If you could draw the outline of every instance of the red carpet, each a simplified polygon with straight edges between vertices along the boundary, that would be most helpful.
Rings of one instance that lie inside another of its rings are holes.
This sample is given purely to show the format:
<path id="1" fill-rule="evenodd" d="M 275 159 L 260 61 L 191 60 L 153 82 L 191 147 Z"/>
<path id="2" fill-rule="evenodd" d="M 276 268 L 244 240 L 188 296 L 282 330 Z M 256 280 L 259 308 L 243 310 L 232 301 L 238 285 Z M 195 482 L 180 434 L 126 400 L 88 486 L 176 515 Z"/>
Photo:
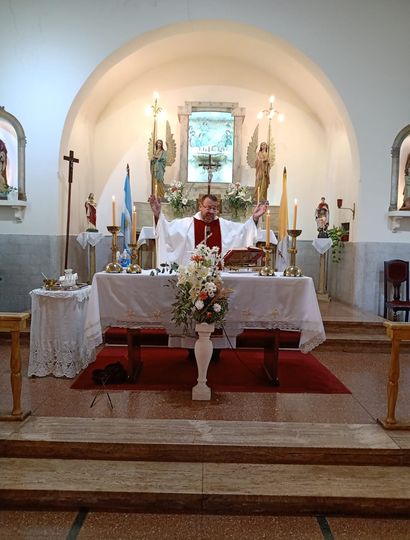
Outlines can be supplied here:
<path id="1" fill-rule="evenodd" d="M 240 349 L 232 350 L 222 350 L 219 362 L 211 362 L 208 371 L 208 384 L 214 391 L 253 392 L 312 393 L 347 394 L 351 392 L 336 377 L 311 354 L 303 354 L 298 351 L 280 351 L 279 362 L 279 375 L 280 387 L 270 386 L 262 367 L 263 350 Z M 189 390 L 196 384 L 197 376 L 196 364 L 188 359 L 187 349 L 155 348 L 145 347 L 142 351 L 144 365 L 137 382 L 133 384 L 128 383 L 105 386 L 107 389 L 126 390 Z M 71 385 L 72 389 L 101 389 L 92 380 L 93 369 L 104 368 L 107 364 L 120 361 L 127 369 L 127 347 L 105 346 L 98 355 L 96 361 L 88 366 Z"/>

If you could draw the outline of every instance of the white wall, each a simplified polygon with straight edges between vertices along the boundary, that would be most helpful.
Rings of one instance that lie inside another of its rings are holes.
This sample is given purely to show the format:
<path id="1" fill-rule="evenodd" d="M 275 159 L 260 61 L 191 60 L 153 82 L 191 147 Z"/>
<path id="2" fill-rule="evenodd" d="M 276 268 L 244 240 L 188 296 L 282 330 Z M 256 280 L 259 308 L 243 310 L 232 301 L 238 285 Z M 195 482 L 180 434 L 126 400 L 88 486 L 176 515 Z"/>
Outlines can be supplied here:
<path id="1" fill-rule="evenodd" d="M 410 3 L 394 0 L 387 2 L 380 0 L 342 0 L 331 2 L 324 0 L 281 2 L 274 0 L 263 0 L 250 3 L 240 0 L 211 1 L 187 0 L 167 0 L 123 2 L 111 0 L 94 0 L 66 2 L 62 0 L 22 0 L 0 4 L 2 65 L 1 104 L 21 121 L 27 137 L 27 152 L 26 182 L 29 205 L 24 223 L 20 225 L 0 220 L 1 233 L 56 234 L 64 220 L 58 212 L 60 198 L 59 187 L 66 189 L 64 179 L 59 179 L 61 137 L 70 107 L 86 81 L 107 57 L 115 64 L 115 52 L 139 36 L 165 25 L 188 21 L 192 28 L 206 15 L 254 26 L 284 40 L 312 62 L 311 69 L 314 74 L 328 79 L 330 94 L 336 88 L 357 140 L 361 171 L 358 179 L 348 178 L 341 194 L 334 192 L 350 204 L 349 198 L 356 198 L 358 209 L 356 238 L 364 241 L 409 242 L 409 233 L 392 234 L 388 228 L 386 216 L 389 201 L 390 179 L 390 147 L 396 135 L 404 125 L 408 124 L 410 75 L 405 62 L 410 43 L 408 24 L 410 17 Z M 90 159 L 90 167 L 97 167 L 88 151 L 94 144 L 88 131 L 94 120 L 86 117 L 82 120 L 84 132 L 76 123 L 74 138 L 79 136 L 82 165 Z M 339 157 L 351 143 L 351 134 L 341 133 L 340 147 L 336 139 L 332 141 L 332 162 L 326 164 L 330 171 L 350 169 Z M 295 176 L 302 178 L 309 175 L 319 151 L 306 157 L 304 165 L 295 171 Z M 297 74 L 282 68 L 289 87 L 298 92 Z M 282 140 L 282 150 L 291 155 L 285 161 L 295 159 L 294 141 Z M 267 66 L 276 59 L 265 55 L 262 47 L 253 51 L 254 57 L 261 57 Z M 307 222 L 316 202 L 316 192 L 310 199 L 311 208 L 300 218 Z M 76 177 L 75 182 L 84 182 L 86 192 L 96 178 Z M 110 175 L 117 171 L 120 176 L 122 167 L 113 165 Z M 132 146 L 123 148 L 123 157 L 133 150 Z M 351 192 L 357 182 L 357 194 Z M 367 211 L 370 199 L 372 211 Z M 353 169 L 356 157 L 352 155 Z M 118 155 L 117 164 L 123 159 Z M 174 102 L 180 101 L 175 94 Z"/>

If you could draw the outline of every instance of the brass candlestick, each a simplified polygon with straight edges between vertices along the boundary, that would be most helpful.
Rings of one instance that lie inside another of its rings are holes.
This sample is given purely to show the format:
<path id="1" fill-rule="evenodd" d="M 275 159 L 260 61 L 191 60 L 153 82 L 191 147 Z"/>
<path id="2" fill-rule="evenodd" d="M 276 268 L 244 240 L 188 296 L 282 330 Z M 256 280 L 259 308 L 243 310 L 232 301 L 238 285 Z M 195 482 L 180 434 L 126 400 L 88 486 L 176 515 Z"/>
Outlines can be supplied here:
<path id="1" fill-rule="evenodd" d="M 264 259 L 265 264 L 261 269 L 259 272 L 259 275 L 264 276 L 273 276 L 275 275 L 274 270 L 271 265 L 271 260 L 273 248 L 271 244 L 267 245 L 262 248 L 265 254 Z"/>
<path id="2" fill-rule="evenodd" d="M 298 277 L 302 276 L 302 272 L 300 268 L 296 264 L 296 255 L 297 251 L 296 246 L 296 239 L 302 232 L 302 230 L 295 229 L 291 229 L 286 232 L 292 237 L 291 246 L 288 250 L 291 256 L 291 262 L 289 266 L 284 270 L 283 275 L 287 277 Z"/>
<path id="3" fill-rule="evenodd" d="M 112 245 L 111 249 L 112 253 L 112 262 L 106 265 L 105 271 L 108 273 L 121 273 L 123 269 L 116 259 L 117 249 L 117 235 L 121 228 L 120 226 L 110 225 L 112 226 L 107 226 L 107 230 L 112 234 Z"/>
<path id="4" fill-rule="evenodd" d="M 141 268 L 137 263 L 138 252 L 137 249 L 137 244 L 128 244 L 129 249 L 130 247 L 131 260 L 131 264 L 126 268 L 127 273 L 136 274 L 140 274 L 141 272 Z"/>

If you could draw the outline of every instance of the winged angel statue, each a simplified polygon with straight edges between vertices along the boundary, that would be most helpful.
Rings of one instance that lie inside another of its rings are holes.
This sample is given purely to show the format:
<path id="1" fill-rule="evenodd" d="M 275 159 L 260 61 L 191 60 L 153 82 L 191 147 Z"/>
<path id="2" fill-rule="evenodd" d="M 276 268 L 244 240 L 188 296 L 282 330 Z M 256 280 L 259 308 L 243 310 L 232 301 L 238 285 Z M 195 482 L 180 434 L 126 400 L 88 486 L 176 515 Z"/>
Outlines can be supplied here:
<path id="1" fill-rule="evenodd" d="M 265 142 L 261 142 L 258 150 L 258 130 L 259 126 L 257 124 L 247 150 L 247 162 L 250 167 L 256 169 L 255 178 L 254 199 L 261 201 L 267 201 L 267 193 L 270 182 L 270 171 L 275 161 L 275 150 L 274 139 L 270 137 L 269 145 Z"/>
<path id="2" fill-rule="evenodd" d="M 165 192 L 164 185 L 165 167 L 170 166 L 175 162 L 176 154 L 176 145 L 168 120 L 166 123 L 166 139 L 165 146 L 165 150 L 163 140 L 157 138 L 154 145 L 155 133 L 155 129 L 152 133 L 148 145 L 148 155 L 150 162 L 150 166 L 152 186 L 152 193 L 155 193 L 156 197 L 160 198 L 164 197 Z"/>

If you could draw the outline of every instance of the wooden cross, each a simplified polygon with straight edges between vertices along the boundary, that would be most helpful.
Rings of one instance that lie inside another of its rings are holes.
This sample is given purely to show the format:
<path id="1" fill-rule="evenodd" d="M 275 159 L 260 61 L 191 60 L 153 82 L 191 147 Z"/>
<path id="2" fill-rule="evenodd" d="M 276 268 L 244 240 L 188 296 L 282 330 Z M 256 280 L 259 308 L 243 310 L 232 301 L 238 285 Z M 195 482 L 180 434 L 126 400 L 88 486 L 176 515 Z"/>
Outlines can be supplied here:
<path id="1" fill-rule="evenodd" d="M 63 157 L 64 160 L 69 161 L 69 170 L 68 181 L 69 185 L 68 196 L 67 222 L 66 231 L 66 239 L 65 254 L 64 269 L 68 268 L 68 258 L 69 236 L 70 222 L 71 200 L 71 187 L 73 180 L 73 163 L 79 163 L 79 159 L 74 157 L 74 152 L 70 149 L 69 155 Z"/>
<path id="2" fill-rule="evenodd" d="M 220 163 L 216 162 L 212 162 L 212 156 L 210 153 L 208 156 L 208 162 L 203 164 L 202 165 L 203 169 L 207 170 L 208 172 L 208 188 L 207 193 L 209 196 L 210 192 L 210 188 L 213 176 L 213 171 L 217 171 L 220 167 Z"/>

